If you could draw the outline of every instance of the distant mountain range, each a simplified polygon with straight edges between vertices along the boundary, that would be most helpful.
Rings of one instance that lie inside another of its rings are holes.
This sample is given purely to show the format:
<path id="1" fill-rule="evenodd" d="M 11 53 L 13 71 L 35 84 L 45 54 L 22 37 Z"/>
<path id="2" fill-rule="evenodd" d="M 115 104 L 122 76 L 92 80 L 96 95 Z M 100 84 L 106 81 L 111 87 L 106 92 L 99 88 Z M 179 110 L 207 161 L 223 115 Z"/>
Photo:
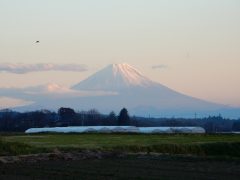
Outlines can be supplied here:
<path id="1" fill-rule="evenodd" d="M 0 95 L 9 97 L 18 98 L 33 102 L 33 104 L 16 108 L 17 110 L 26 111 L 24 110 L 47 109 L 55 110 L 62 106 L 65 107 L 70 107 L 79 110 L 95 108 L 104 113 L 108 113 L 112 110 L 118 112 L 121 108 L 126 107 L 131 115 L 159 117 L 193 117 L 196 115 L 200 117 L 212 115 L 217 115 L 221 114 L 223 117 L 238 118 L 240 117 L 240 109 L 230 107 L 205 101 L 197 98 L 191 97 L 175 91 L 159 83 L 153 81 L 146 77 L 135 68 L 127 64 L 112 64 L 99 71 L 91 76 L 70 88 L 62 87 L 56 84 L 50 84 L 43 86 L 34 87 L 22 89 L 0 89 Z"/>

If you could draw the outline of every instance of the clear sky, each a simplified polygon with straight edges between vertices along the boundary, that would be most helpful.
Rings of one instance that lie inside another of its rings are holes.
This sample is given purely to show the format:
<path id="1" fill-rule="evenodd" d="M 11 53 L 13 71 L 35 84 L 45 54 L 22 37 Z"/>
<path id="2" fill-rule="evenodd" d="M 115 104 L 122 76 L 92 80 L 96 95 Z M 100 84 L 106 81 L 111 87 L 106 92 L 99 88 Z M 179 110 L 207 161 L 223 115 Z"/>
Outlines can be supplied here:
<path id="1" fill-rule="evenodd" d="M 24 74 L 18 74 L 6 72 L 0 72 L 0 87 L 13 86 L 19 87 L 36 85 L 50 82 L 54 82 L 69 86 L 80 81 L 108 64 L 126 62 L 137 68 L 150 78 L 183 93 L 215 102 L 236 106 L 240 106 L 240 0 L 234 0 L 115 0 L 0 0 L 0 63 L 20 63 L 27 64 L 48 63 L 63 64 L 70 63 L 87 65 L 88 70 L 81 72 L 52 71 L 48 72 L 32 72 Z M 41 43 L 35 43 L 38 39 Z"/>

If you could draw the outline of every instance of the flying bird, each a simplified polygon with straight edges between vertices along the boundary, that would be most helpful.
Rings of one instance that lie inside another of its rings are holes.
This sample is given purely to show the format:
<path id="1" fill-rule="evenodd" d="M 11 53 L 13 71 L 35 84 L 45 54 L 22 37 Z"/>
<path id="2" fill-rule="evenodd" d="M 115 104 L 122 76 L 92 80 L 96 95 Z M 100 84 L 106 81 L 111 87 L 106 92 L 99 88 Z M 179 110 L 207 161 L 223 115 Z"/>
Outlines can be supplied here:
<path id="1" fill-rule="evenodd" d="M 36 41 L 35 43 L 40 43 L 40 41 Z"/>

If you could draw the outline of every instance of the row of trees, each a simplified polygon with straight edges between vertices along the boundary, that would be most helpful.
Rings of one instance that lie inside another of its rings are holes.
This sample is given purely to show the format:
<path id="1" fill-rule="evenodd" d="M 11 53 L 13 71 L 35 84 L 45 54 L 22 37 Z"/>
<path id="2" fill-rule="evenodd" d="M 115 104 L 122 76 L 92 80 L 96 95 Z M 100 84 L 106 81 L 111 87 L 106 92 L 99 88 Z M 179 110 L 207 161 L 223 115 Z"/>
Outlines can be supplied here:
<path id="1" fill-rule="evenodd" d="M 67 108 L 61 107 L 57 113 L 46 110 L 37 111 L 29 112 L 24 113 L 14 112 L 10 110 L 2 110 L 0 113 L 0 131 L 24 131 L 29 128 L 46 127 L 52 127 L 59 126 L 57 127 L 72 126 L 85 126 L 108 125 L 112 125 L 116 126 L 121 125 L 130 125 L 130 118 L 128 112 L 126 108 L 123 108 L 117 116 L 113 111 L 108 115 L 100 114 L 97 110 L 93 109 L 86 111 L 75 112 L 72 108 Z"/>
<path id="2" fill-rule="evenodd" d="M 128 112 L 126 108 L 123 108 L 120 112 L 118 116 L 116 115 L 114 111 L 111 111 L 109 115 L 107 116 L 102 115 L 95 109 L 94 109 L 87 111 L 82 111 L 77 113 L 73 110 L 74 109 L 61 107 L 58 111 L 59 119 L 58 124 L 62 126 L 73 125 L 80 125 L 84 126 L 85 125 L 89 125 L 89 122 L 94 124 L 109 125 L 117 125 L 121 126 L 126 125 L 130 125 L 130 118 Z"/>
<path id="3" fill-rule="evenodd" d="M 150 118 L 136 117 L 134 116 L 130 118 L 127 109 L 123 108 L 117 116 L 113 111 L 106 115 L 99 113 L 96 109 L 92 109 L 88 111 L 81 111 L 77 112 L 70 108 L 66 108 L 62 107 L 57 112 L 53 112 L 46 110 L 37 111 L 21 113 L 8 110 L 0 111 L 0 131 L 24 131 L 29 128 L 45 127 L 76 126 L 115 126 L 122 125 L 120 126 L 128 125 L 139 126 L 143 127 L 158 126 L 198 126 L 203 127 L 206 131 L 210 133 L 221 132 L 240 131 L 240 120 L 235 120 L 225 119 L 220 116 L 214 117 L 203 118 L 195 119 L 173 118 Z"/>

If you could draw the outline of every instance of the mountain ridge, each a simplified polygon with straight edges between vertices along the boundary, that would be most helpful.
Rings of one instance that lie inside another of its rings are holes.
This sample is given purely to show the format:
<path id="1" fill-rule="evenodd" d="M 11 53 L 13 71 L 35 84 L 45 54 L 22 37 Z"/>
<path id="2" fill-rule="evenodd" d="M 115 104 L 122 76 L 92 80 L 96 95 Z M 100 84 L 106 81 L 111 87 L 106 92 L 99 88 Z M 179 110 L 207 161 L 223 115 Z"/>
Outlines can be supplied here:
<path id="1" fill-rule="evenodd" d="M 78 110 L 95 108 L 104 113 L 108 113 L 113 110 L 113 111 L 118 112 L 121 108 L 126 107 L 132 115 L 143 116 L 151 115 L 153 117 L 193 117 L 196 112 L 199 117 L 205 117 L 211 115 L 217 115 L 221 114 L 226 117 L 240 117 L 240 110 L 231 108 L 227 106 L 210 102 L 186 95 L 178 92 L 157 82 L 155 82 L 146 77 L 139 71 L 133 67 L 125 63 L 121 64 L 115 64 L 109 65 L 90 76 L 84 80 L 68 89 L 72 92 L 69 95 L 65 89 L 61 95 L 54 95 L 54 91 L 59 91 L 63 88 L 55 84 L 47 86 L 48 94 L 42 93 L 27 94 L 23 92 L 22 97 L 25 99 L 35 101 L 35 104 L 21 108 L 27 110 L 38 107 L 43 107 L 46 109 L 54 109 L 56 110 L 60 107 L 70 107 Z"/>

